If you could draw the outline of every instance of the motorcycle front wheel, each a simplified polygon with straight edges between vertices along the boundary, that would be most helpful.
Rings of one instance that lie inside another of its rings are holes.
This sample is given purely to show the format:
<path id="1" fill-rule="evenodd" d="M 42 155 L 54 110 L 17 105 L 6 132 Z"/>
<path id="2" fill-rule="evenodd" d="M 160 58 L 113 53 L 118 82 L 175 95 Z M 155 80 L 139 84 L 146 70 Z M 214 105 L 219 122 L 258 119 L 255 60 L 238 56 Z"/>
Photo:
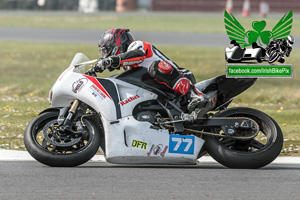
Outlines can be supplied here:
<path id="1" fill-rule="evenodd" d="M 259 126 L 259 131 L 258 135 L 254 138 L 249 140 L 238 140 L 229 138 L 225 138 L 209 136 L 205 136 L 205 140 L 206 148 L 207 152 L 218 162 L 223 165 L 230 168 L 241 168 L 254 169 L 263 167 L 267 165 L 277 158 L 281 151 L 283 143 L 283 137 L 281 129 L 278 125 L 271 117 L 264 113 L 255 109 L 247 108 L 231 108 L 224 111 L 218 113 L 213 117 L 245 117 L 250 118 L 256 122 Z M 216 133 L 221 133 L 221 129 L 212 129 Z"/>
<path id="2" fill-rule="evenodd" d="M 84 135 L 73 134 L 69 132 L 65 132 L 62 130 L 57 122 L 58 112 L 54 111 L 43 113 L 31 121 L 28 125 L 25 131 L 24 140 L 25 146 L 30 155 L 38 161 L 46 165 L 53 167 L 74 167 L 83 164 L 92 158 L 96 153 L 100 144 L 100 136 L 97 128 L 91 120 L 87 118 L 84 118 L 73 124 L 72 130 L 76 131 L 85 129 Z"/>

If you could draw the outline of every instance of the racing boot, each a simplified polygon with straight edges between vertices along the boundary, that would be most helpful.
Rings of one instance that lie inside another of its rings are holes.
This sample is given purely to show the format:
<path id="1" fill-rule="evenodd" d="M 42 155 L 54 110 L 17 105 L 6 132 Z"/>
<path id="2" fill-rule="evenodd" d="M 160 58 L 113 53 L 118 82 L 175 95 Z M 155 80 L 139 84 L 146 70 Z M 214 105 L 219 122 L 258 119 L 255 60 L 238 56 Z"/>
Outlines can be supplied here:
<path id="1" fill-rule="evenodd" d="M 189 103 L 187 107 L 187 108 L 189 111 L 190 112 L 194 111 L 197 108 L 201 108 L 199 109 L 206 107 L 208 103 L 207 103 L 208 101 L 205 95 L 194 87 L 192 84 L 187 94 L 187 97 L 190 102 Z"/>
<path id="2" fill-rule="evenodd" d="M 185 78 L 180 78 L 176 83 L 173 88 L 176 92 L 181 93 L 181 94 L 186 96 L 189 103 L 187 107 L 190 113 L 191 112 L 195 110 L 195 108 L 202 108 L 206 106 L 208 101 L 204 94 L 197 90 L 194 85 L 190 84 L 190 82 L 189 80 Z"/>

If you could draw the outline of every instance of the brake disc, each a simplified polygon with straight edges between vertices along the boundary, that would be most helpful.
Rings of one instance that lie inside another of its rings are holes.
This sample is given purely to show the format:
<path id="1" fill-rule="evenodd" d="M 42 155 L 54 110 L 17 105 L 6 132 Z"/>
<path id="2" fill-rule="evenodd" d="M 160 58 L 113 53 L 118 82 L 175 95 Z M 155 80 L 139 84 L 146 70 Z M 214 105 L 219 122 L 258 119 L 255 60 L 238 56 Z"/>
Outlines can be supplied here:
<path id="1" fill-rule="evenodd" d="M 43 135 L 45 140 L 51 144 L 58 147 L 67 147 L 72 146 L 77 143 L 81 140 L 81 137 L 73 138 L 72 136 L 68 135 L 69 137 L 61 135 L 61 130 L 59 130 L 60 126 L 58 125 L 57 120 L 52 120 L 45 125 L 43 129 Z M 67 142 L 66 142 L 66 139 L 71 141 Z M 48 136 L 51 135 L 51 138 Z"/>

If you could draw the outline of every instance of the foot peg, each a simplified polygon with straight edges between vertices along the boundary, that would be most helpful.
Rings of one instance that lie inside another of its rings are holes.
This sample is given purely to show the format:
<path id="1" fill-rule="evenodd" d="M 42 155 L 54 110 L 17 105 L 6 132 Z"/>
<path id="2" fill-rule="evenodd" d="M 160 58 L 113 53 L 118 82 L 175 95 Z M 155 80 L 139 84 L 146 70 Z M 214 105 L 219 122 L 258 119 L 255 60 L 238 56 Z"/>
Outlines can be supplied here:
<path id="1" fill-rule="evenodd" d="M 197 120 L 198 117 L 201 110 L 200 108 L 197 108 L 189 114 L 185 113 L 181 113 L 183 114 L 181 116 L 182 120 L 189 121 L 193 122 L 193 121 Z"/>

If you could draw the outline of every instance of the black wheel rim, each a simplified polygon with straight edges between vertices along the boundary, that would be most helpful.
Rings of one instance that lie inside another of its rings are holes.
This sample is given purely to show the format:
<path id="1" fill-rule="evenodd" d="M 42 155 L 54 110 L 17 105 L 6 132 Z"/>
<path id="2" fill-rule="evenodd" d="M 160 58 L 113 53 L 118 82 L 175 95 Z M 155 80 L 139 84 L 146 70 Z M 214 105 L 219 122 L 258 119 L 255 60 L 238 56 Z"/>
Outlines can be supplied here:
<path id="1" fill-rule="evenodd" d="M 89 146 L 93 139 L 93 135 L 89 133 L 91 132 L 91 131 L 89 126 L 86 127 L 86 130 L 89 134 L 85 137 L 80 138 L 75 144 L 71 143 L 69 143 L 71 145 L 67 145 L 63 147 L 59 146 L 56 146 L 54 142 L 50 143 L 49 140 L 50 139 L 56 142 L 63 141 L 67 144 L 71 141 L 73 137 L 75 140 L 74 136 L 72 136 L 65 134 L 63 136 L 58 137 L 58 135 L 53 133 L 54 130 L 58 127 L 59 127 L 56 120 L 57 116 L 54 117 L 51 117 L 46 119 L 39 123 L 35 123 L 32 133 L 32 137 L 34 141 L 40 148 L 53 154 L 64 155 L 72 154 L 77 153 Z M 54 126 L 48 129 L 48 136 L 49 138 L 44 137 L 44 133 L 43 133 L 45 125 L 52 122 Z M 71 128 L 76 129 L 76 126 Z"/>
<path id="2" fill-rule="evenodd" d="M 264 121 L 261 119 L 255 116 L 251 115 L 239 114 L 241 115 L 237 114 L 235 115 L 225 116 L 228 117 L 245 117 L 253 119 L 259 126 L 259 131 L 258 135 L 254 138 L 250 140 L 243 141 L 229 138 L 216 138 L 221 146 L 222 146 L 233 151 L 247 153 L 253 153 L 257 152 L 262 151 L 269 146 L 272 142 L 274 137 L 271 133 L 271 129 L 268 124 L 268 122 Z M 221 129 L 215 129 L 214 131 L 217 133 L 222 133 Z"/>

